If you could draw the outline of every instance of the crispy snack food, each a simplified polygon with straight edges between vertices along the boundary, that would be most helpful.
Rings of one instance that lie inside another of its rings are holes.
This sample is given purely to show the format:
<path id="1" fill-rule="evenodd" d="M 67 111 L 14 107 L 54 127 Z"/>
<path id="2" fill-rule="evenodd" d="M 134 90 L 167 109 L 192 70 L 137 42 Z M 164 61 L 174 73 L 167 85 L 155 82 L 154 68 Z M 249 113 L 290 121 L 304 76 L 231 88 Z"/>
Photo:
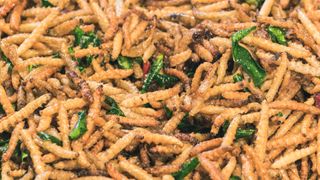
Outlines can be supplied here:
<path id="1" fill-rule="evenodd" d="M 154 180 L 211 179 L 215 180 L 262 179 L 320 179 L 320 0 L 94 0 L 0 0 L 0 133 L 1 179 L 39 179 L 120 180 L 133 179 Z"/>

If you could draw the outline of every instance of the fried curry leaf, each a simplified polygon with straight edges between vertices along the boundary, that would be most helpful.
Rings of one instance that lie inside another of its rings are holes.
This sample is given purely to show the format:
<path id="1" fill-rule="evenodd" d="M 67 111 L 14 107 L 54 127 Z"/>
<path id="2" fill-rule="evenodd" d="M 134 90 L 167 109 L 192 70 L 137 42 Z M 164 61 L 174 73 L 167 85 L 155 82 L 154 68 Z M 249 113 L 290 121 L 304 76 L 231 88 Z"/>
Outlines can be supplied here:
<path id="1" fill-rule="evenodd" d="M 232 175 L 229 180 L 240 180 L 242 179 L 238 176 L 234 176 Z"/>
<path id="2" fill-rule="evenodd" d="M 1 50 L 0 51 L 0 56 L 2 60 L 6 62 L 9 66 L 8 71 L 11 72 L 12 72 L 13 66 L 12 62 L 10 61 L 8 57 L 7 58 Z"/>
<path id="3" fill-rule="evenodd" d="M 274 26 L 268 26 L 267 29 L 267 31 L 270 36 L 272 41 L 279 44 L 283 45 L 287 45 L 287 41 L 285 37 L 285 32 L 282 28 Z"/>
<path id="4" fill-rule="evenodd" d="M 154 78 L 158 85 L 162 86 L 160 87 L 164 87 L 166 88 L 171 87 L 179 81 L 179 79 L 177 77 L 165 74 L 158 74 L 154 77 L 156 78 Z"/>
<path id="5" fill-rule="evenodd" d="M 54 5 L 48 0 L 41 0 L 42 6 L 43 7 L 54 7 Z"/>
<path id="6" fill-rule="evenodd" d="M 253 5 L 257 7 L 261 7 L 262 3 L 263 5 L 264 0 L 245 0 L 246 3 L 250 5 Z"/>
<path id="7" fill-rule="evenodd" d="M 107 114 L 112 114 L 120 116 L 125 116 L 123 112 L 118 105 L 116 101 L 112 98 L 108 96 L 106 96 L 105 101 L 105 103 L 109 105 L 110 107 L 109 112 L 108 110 Z"/>
<path id="8" fill-rule="evenodd" d="M 60 140 L 56 137 L 51 135 L 44 132 L 39 132 L 37 133 L 38 137 L 39 137 L 43 140 L 48 141 L 50 141 L 55 144 L 59 146 L 62 146 L 62 141 Z"/>
<path id="9" fill-rule="evenodd" d="M 74 42 L 74 46 L 80 46 L 81 49 L 86 48 L 88 48 L 90 44 L 91 45 L 94 47 L 97 47 L 101 45 L 101 41 L 98 37 L 94 32 L 85 33 L 78 25 L 73 31 L 73 34 L 75 38 Z M 74 60 L 78 62 L 78 69 L 82 72 L 88 67 L 90 66 L 94 56 L 90 55 L 82 58 L 75 58 L 73 57 Z M 73 47 L 69 47 L 69 49 L 68 49 L 70 54 L 73 55 L 74 51 Z"/>
<path id="10" fill-rule="evenodd" d="M 52 57 L 55 58 L 61 58 L 61 56 L 59 52 L 54 52 L 56 53 L 53 53 Z"/>
<path id="11" fill-rule="evenodd" d="M 157 56 L 156 60 L 152 62 L 151 68 L 144 81 L 141 91 L 141 93 L 143 93 L 147 92 L 148 89 L 151 83 L 154 79 L 155 77 L 160 71 L 163 67 L 163 58 L 164 58 L 163 54 L 161 54 Z"/>
<path id="12" fill-rule="evenodd" d="M 241 65 L 242 69 L 252 78 L 255 85 L 255 86 L 260 87 L 264 81 L 266 76 L 266 73 L 264 69 L 254 60 L 249 51 L 245 48 L 239 45 L 238 41 L 239 41 L 244 37 L 250 33 L 251 31 L 255 30 L 256 27 L 250 27 L 252 28 L 245 29 L 237 32 L 232 35 L 232 54 L 234 62 L 235 62 Z"/>
<path id="13" fill-rule="evenodd" d="M 195 169 L 199 164 L 199 159 L 196 157 L 193 158 L 189 161 L 184 163 L 179 171 L 176 172 L 171 175 L 176 179 L 174 180 L 183 180 L 184 176 L 185 177 Z"/>
<path id="14" fill-rule="evenodd" d="M 233 81 L 235 82 L 239 82 L 243 80 L 243 76 L 240 74 L 235 74 L 233 77 Z"/>
<path id="15" fill-rule="evenodd" d="M 34 69 L 40 66 L 38 65 L 29 65 L 27 68 L 28 72 L 30 72 Z"/>
<path id="16" fill-rule="evenodd" d="M 128 58 L 129 57 L 119 56 L 117 59 L 118 64 L 121 69 L 132 69 L 133 65 L 133 63 L 132 59 Z"/>
<path id="17" fill-rule="evenodd" d="M 164 106 L 164 111 L 167 118 L 170 119 L 173 115 L 173 111 L 171 110 L 166 106 Z"/>
<path id="18" fill-rule="evenodd" d="M 69 137 L 71 140 L 75 140 L 81 137 L 87 130 L 86 113 L 86 111 L 82 111 L 78 113 L 78 120 L 71 132 L 70 131 Z"/>
<path id="19" fill-rule="evenodd" d="M 237 139 L 235 140 L 242 138 L 251 139 L 253 136 L 256 130 L 252 127 L 247 127 L 249 128 L 238 128 L 236 132 L 235 138 Z M 220 128 L 217 135 L 215 136 L 218 137 L 223 137 L 227 131 L 228 127 L 229 127 L 230 123 L 229 121 L 225 121 L 223 125 Z"/>

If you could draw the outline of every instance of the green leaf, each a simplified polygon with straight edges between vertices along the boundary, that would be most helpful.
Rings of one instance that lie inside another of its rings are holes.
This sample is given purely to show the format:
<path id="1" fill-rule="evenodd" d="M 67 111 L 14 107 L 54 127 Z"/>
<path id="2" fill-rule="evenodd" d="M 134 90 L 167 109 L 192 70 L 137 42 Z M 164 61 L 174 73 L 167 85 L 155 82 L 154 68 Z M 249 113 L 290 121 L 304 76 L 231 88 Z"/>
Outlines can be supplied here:
<path id="1" fill-rule="evenodd" d="M 54 7 L 54 5 L 53 4 L 48 1 L 50 0 L 41 0 L 42 4 L 42 7 Z"/>
<path id="2" fill-rule="evenodd" d="M 156 74 L 156 76 L 154 78 L 158 85 L 162 86 L 160 87 L 164 87 L 166 88 L 171 87 L 176 84 L 179 80 L 177 77 L 169 75 L 163 74 Z"/>
<path id="3" fill-rule="evenodd" d="M 247 127 L 249 128 L 238 128 L 236 132 L 235 139 L 236 137 L 236 140 L 241 138 L 245 138 L 248 139 L 252 138 L 256 130 L 252 127 Z M 229 121 L 225 121 L 223 125 L 220 128 L 216 136 L 217 137 L 223 137 L 227 131 L 228 127 L 229 127 L 230 123 Z"/>
<path id="4" fill-rule="evenodd" d="M 193 158 L 189 161 L 183 164 L 180 170 L 172 174 L 172 175 L 175 179 L 176 180 L 183 180 L 184 176 L 185 177 L 195 169 L 199 164 L 199 159 L 196 157 Z"/>
<path id="5" fill-rule="evenodd" d="M 242 179 L 238 176 L 234 176 L 232 175 L 229 180 L 240 180 Z"/>
<path id="6" fill-rule="evenodd" d="M 241 65 L 242 69 L 252 78 L 255 85 L 255 86 L 260 87 L 264 81 L 266 76 L 266 72 L 265 71 L 253 58 L 248 50 L 238 44 L 238 40 L 239 41 L 244 37 L 250 33 L 251 31 L 255 30 L 256 27 L 250 27 L 252 28 L 245 29 L 237 32 L 232 35 L 232 54 L 234 62 L 235 62 Z"/>
<path id="7" fill-rule="evenodd" d="M 151 68 L 144 81 L 141 91 L 141 93 L 143 93 L 147 92 L 148 89 L 151 83 L 154 79 L 155 77 L 160 71 L 163 67 L 163 58 L 164 58 L 163 54 L 161 54 L 157 56 L 156 60 L 152 62 Z"/>
<path id="8" fill-rule="evenodd" d="M 283 113 L 282 112 L 278 112 L 277 115 L 278 117 L 282 117 L 283 115 Z"/>
<path id="9" fill-rule="evenodd" d="M 287 45 L 287 41 L 285 37 L 285 31 L 281 28 L 273 26 L 268 26 L 267 28 L 267 32 L 268 32 L 270 36 L 272 41 L 279 44 L 283 45 Z"/>
<path id="10" fill-rule="evenodd" d="M 255 5 L 257 7 L 261 7 L 262 3 L 263 5 L 264 0 L 245 0 L 246 3 L 250 5 Z"/>
<path id="11" fill-rule="evenodd" d="M 240 74 L 236 74 L 233 76 L 233 80 L 236 84 L 236 82 L 239 82 L 243 80 L 243 76 Z"/>
<path id="12" fill-rule="evenodd" d="M 9 142 L 9 140 L 4 140 L 6 141 L 0 141 L 0 154 L 2 154 L 6 152 L 8 148 Z"/>
<path id="13" fill-rule="evenodd" d="M 13 65 L 9 58 L 5 56 L 3 52 L 0 50 L 0 56 L 2 60 L 6 62 L 9 66 L 8 70 L 11 74 L 13 67 Z"/>
<path id="14" fill-rule="evenodd" d="M 24 162 L 25 162 L 25 161 L 29 156 L 29 152 L 27 150 L 23 150 L 21 153 L 21 161 Z"/>
<path id="15" fill-rule="evenodd" d="M 164 109 L 166 117 L 169 119 L 173 116 L 173 111 L 171 110 L 166 106 L 164 106 Z"/>
<path id="16" fill-rule="evenodd" d="M 78 26 L 73 30 L 73 34 L 75 38 L 74 42 L 74 46 L 79 46 L 82 42 L 83 41 L 82 38 L 84 36 L 85 32 Z"/>
<path id="17" fill-rule="evenodd" d="M 37 135 L 43 140 L 47 141 L 51 141 L 53 143 L 59 145 L 57 146 L 62 146 L 62 141 L 60 140 L 56 137 L 51 135 L 44 132 L 38 132 Z"/>
<path id="18" fill-rule="evenodd" d="M 71 132 L 70 131 L 69 137 L 71 140 L 75 140 L 81 137 L 87 130 L 86 115 L 86 111 L 82 111 L 78 113 L 78 120 Z"/>
<path id="19" fill-rule="evenodd" d="M 61 58 L 61 56 L 59 52 L 54 52 L 56 53 L 53 53 L 52 57 L 55 58 Z"/>
<path id="20" fill-rule="evenodd" d="M 90 47 L 88 46 L 90 45 L 96 47 L 101 45 L 101 41 L 98 37 L 94 32 L 85 33 L 78 25 L 73 31 L 73 34 L 75 38 L 74 42 L 74 46 L 80 46 L 81 49 Z M 90 55 L 82 58 L 74 58 L 72 59 L 78 62 L 78 68 L 80 72 L 83 72 L 86 68 L 90 66 L 94 57 L 95 56 Z M 74 50 L 73 47 L 69 47 L 68 52 L 72 55 L 74 54 Z"/>
<path id="21" fill-rule="evenodd" d="M 247 128 L 249 129 L 244 129 L 238 128 L 236 132 L 236 136 L 235 134 L 236 140 L 242 138 L 249 138 L 249 139 L 254 135 L 255 131 L 255 129 L 251 129 Z"/>
<path id="22" fill-rule="evenodd" d="M 94 57 L 91 55 L 89 56 L 87 56 L 82 58 L 78 58 L 75 60 L 79 63 L 78 64 L 77 66 L 80 72 L 83 72 L 86 68 L 90 66 L 92 62 Z"/>
<path id="23" fill-rule="evenodd" d="M 121 69 L 132 69 L 133 65 L 133 62 L 130 58 L 122 56 L 119 56 L 117 59 L 118 64 Z"/>
<path id="24" fill-rule="evenodd" d="M 253 27 L 241 30 L 233 34 L 231 40 L 232 38 L 232 43 L 237 43 L 243 38 L 256 29 L 256 26 L 253 26 Z"/>
<path id="25" fill-rule="evenodd" d="M 30 72 L 34 69 L 40 66 L 38 65 L 29 65 L 27 68 L 28 72 Z"/>
<path id="26" fill-rule="evenodd" d="M 112 114 L 120 116 L 124 116 L 123 117 L 125 116 L 123 112 L 118 105 L 116 101 L 112 98 L 108 96 L 106 96 L 105 101 L 105 103 L 109 105 L 110 107 L 109 112 L 108 110 L 107 114 Z"/>

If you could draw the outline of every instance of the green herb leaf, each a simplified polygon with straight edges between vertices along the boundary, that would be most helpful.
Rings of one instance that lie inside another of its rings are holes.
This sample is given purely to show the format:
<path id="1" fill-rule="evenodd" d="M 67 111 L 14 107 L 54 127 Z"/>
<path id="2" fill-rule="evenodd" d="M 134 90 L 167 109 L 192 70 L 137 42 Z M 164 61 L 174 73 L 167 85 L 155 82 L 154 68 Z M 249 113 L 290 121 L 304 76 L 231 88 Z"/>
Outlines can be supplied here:
<path id="1" fill-rule="evenodd" d="M 176 84 L 179 80 L 177 77 L 169 75 L 163 74 L 157 74 L 154 78 L 158 85 L 161 85 L 159 86 L 167 88 L 171 87 Z"/>
<path id="2" fill-rule="evenodd" d="M 54 5 L 50 2 L 48 1 L 50 0 L 41 0 L 42 4 L 42 7 L 54 7 Z"/>
<path id="3" fill-rule="evenodd" d="M 74 42 L 74 46 L 80 46 L 81 49 L 90 47 L 88 46 L 90 45 L 96 47 L 101 45 L 101 41 L 98 37 L 94 32 L 85 33 L 78 25 L 73 31 L 73 34 L 75 38 Z M 88 67 L 90 66 L 94 56 L 90 55 L 92 56 L 88 56 L 81 58 L 77 58 L 77 59 L 73 57 L 73 61 L 74 60 L 78 62 L 78 69 L 82 72 Z M 73 47 L 69 47 L 69 49 L 68 49 L 70 54 L 73 55 L 74 53 Z"/>
<path id="4" fill-rule="evenodd" d="M 234 62 L 240 64 L 244 71 L 252 78 L 255 85 L 255 86 L 260 87 L 264 81 L 266 76 L 266 72 L 265 71 L 253 58 L 248 50 L 238 44 L 238 40 L 239 41 L 248 34 L 256 28 L 255 27 L 253 27 L 239 31 L 232 35 L 232 53 Z"/>
<path id="5" fill-rule="evenodd" d="M 148 92 L 147 91 L 151 83 L 154 79 L 155 77 L 160 71 L 163 67 L 163 60 L 164 56 L 161 54 L 157 56 L 156 60 L 152 62 L 151 68 L 148 74 L 147 75 L 146 80 L 145 78 L 144 83 L 141 90 L 141 94 L 142 93 Z"/>
<path id="6" fill-rule="evenodd" d="M 9 140 L 3 140 L 5 141 L 0 141 L 0 154 L 1 154 L 5 153 L 8 148 L 9 142 Z"/>
<path id="7" fill-rule="evenodd" d="M 249 129 L 244 129 L 238 128 L 236 132 L 236 136 L 235 134 L 236 139 L 245 138 L 249 138 L 249 139 L 254 135 L 255 131 L 255 129 L 251 129 L 247 128 Z"/>
<path id="8" fill-rule="evenodd" d="M 282 112 L 278 112 L 277 115 L 278 117 L 282 117 L 283 115 L 283 113 Z"/>
<path id="9" fill-rule="evenodd" d="M 55 58 L 61 58 L 61 56 L 59 52 L 54 52 L 56 53 L 53 53 L 52 57 Z"/>
<path id="10" fill-rule="evenodd" d="M 91 55 L 92 56 L 88 56 L 81 58 L 77 58 L 76 60 L 78 63 L 78 68 L 80 72 L 83 72 L 86 68 L 90 66 L 92 62 L 94 57 Z"/>
<path id="11" fill-rule="evenodd" d="M 132 59 L 128 58 L 129 57 L 119 56 L 117 59 L 118 64 L 121 69 L 132 69 L 133 65 L 133 63 Z"/>
<path id="12" fill-rule="evenodd" d="M 34 69 L 40 66 L 38 65 L 29 65 L 27 68 L 28 72 L 30 72 Z"/>
<path id="13" fill-rule="evenodd" d="M 232 175 L 229 180 L 240 180 L 242 179 L 238 176 L 234 176 Z"/>
<path id="14" fill-rule="evenodd" d="M 256 26 L 253 26 L 253 27 L 241 30 L 233 34 L 231 40 L 232 38 L 232 43 L 237 43 L 246 36 L 250 33 L 256 29 Z"/>
<path id="15" fill-rule="evenodd" d="M 59 145 L 57 146 L 62 146 L 62 141 L 60 140 L 56 137 L 51 135 L 44 132 L 38 132 L 37 135 L 43 140 L 47 141 L 51 141 L 53 143 Z"/>
<path id="16" fill-rule="evenodd" d="M 164 106 L 164 109 L 166 117 L 169 119 L 173 116 L 173 111 L 171 110 L 166 106 Z"/>
<path id="17" fill-rule="evenodd" d="M 235 137 L 236 137 L 236 140 L 241 138 L 245 138 L 249 139 L 252 138 L 256 130 L 252 127 L 250 127 L 243 129 L 244 128 L 239 128 L 237 129 Z M 220 128 L 217 135 L 215 136 L 218 137 L 223 137 L 227 131 L 228 127 L 229 127 L 230 123 L 229 121 L 225 121 L 223 125 Z"/>
<path id="18" fill-rule="evenodd" d="M 26 160 L 29 156 L 29 152 L 27 150 L 23 150 L 21 153 L 21 162 L 25 162 Z"/>
<path id="19" fill-rule="evenodd" d="M 121 109 L 119 107 L 116 101 L 112 98 L 108 96 L 106 96 L 105 103 L 107 104 L 111 107 L 107 113 L 108 114 L 114 114 L 120 116 L 125 116 Z"/>
<path id="20" fill-rule="evenodd" d="M 8 70 L 11 74 L 13 67 L 13 65 L 9 58 L 5 56 L 3 52 L 0 50 L 0 56 L 2 60 L 6 62 L 9 66 Z"/>
<path id="21" fill-rule="evenodd" d="M 81 137 L 87 130 L 86 115 L 86 111 L 82 111 L 78 113 L 78 120 L 73 129 L 69 135 L 69 137 L 71 140 L 75 140 Z"/>
<path id="22" fill-rule="evenodd" d="M 175 179 L 176 180 L 183 180 L 183 178 L 193 171 L 199 164 L 199 159 L 196 157 L 193 158 L 189 161 L 183 164 L 180 170 L 172 174 L 172 175 Z"/>
<path id="23" fill-rule="evenodd" d="M 233 77 L 233 81 L 235 82 L 239 82 L 243 80 L 243 76 L 240 74 L 235 74 Z"/>
<path id="24" fill-rule="evenodd" d="M 267 28 L 267 32 L 268 32 L 270 36 L 272 41 L 279 44 L 283 45 L 287 45 L 287 41 L 285 37 L 285 31 L 281 28 L 273 26 L 268 26 Z"/>
<path id="25" fill-rule="evenodd" d="M 264 0 L 245 0 L 246 3 L 250 5 L 255 5 L 257 7 L 261 7 L 262 3 L 263 5 Z"/>

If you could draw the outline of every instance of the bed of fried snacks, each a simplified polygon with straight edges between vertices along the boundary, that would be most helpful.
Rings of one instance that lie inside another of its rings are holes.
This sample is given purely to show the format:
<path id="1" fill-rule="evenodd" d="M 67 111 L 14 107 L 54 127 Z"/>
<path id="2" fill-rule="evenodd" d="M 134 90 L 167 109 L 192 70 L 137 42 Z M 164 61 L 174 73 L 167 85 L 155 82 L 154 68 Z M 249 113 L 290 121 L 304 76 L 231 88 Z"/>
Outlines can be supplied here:
<path id="1" fill-rule="evenodd" d="M 5 180 L 20 179 L 24 180 L 39 179 L 118 180 L 135 179 L 144 180 L 161 179 L 166 180 L 199 179 L 228 180 L 288 179 L 317 180 L 320 175 L 320 0 L 118 0 L 0 0 L 0 136 L 1 178 Z"/>

